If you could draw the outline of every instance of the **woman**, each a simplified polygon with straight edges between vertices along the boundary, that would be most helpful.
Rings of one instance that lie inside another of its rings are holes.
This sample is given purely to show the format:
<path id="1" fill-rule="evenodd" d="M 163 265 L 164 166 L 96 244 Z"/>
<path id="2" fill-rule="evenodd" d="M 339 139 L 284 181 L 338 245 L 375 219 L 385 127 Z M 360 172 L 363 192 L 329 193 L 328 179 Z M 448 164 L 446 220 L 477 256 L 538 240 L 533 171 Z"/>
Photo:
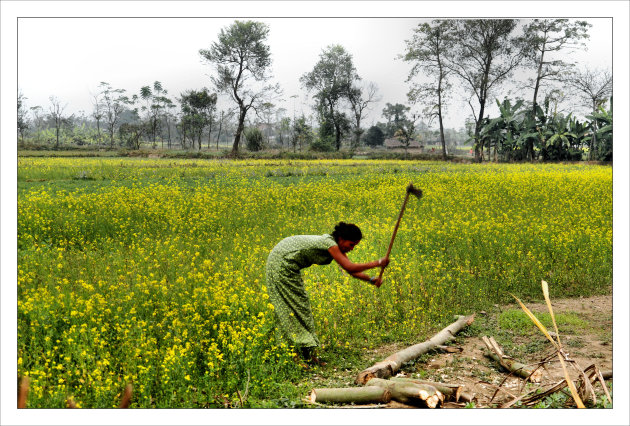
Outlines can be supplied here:
<path id="1" fill-rule="evenodd" d="M 276 318 L 280 330 L 309 362 L 324 365 L 315 355 L 314 350 L 320 343 L 315 333 L 314 321 L 309 300 L 301 275 L 301 270 L 313 264 L 323 265 L 330 264 L 333 259 L 345 270 L 354 277 L 380 287 L 382 282 L 379 278 L 371 277 L 363 272 L 369 269 L 388 266 L 389 258 L 384 258 L 367 263 L 352 263 L 345 254 L 352 251 L 362 238 L 362 233 L 356 225 L 341 222 L 336 225 L 332 234 L 316 235 L 298 235 L 285 238 L 274 247 L 268 257 L 266 268 L 266 281 L 269 298 L 275 309 Z"/>

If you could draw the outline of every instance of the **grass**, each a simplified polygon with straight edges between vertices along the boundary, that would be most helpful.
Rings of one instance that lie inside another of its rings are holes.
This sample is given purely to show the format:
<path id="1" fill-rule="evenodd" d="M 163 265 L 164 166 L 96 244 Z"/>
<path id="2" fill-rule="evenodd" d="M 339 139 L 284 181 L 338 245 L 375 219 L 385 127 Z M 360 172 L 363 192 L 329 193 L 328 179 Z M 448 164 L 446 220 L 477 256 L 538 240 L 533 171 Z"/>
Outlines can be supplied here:
<path id="1" fill-rule="evenodd" d="M 521 309 L 511 309 L 500 313 L 498 320 L 499 327 L 510 331 L 515 335 L 530 335 L 540 333 L 529 317 Z M 589 326 L 589 323 L 583 319 L 576 313 L 569 312 L 554 314 L 557 326 L 561 334 L 575 334 L 579 329 L 583 329 Z M 547 312 L 534 314 L 549 331 L 554 329 L 551 315 Z"/>
<path id="2" fill-rule="evenodd" d="M 367 366 L 369 351 L 391 342 L 401 343 L 423 341 L 451 322 L 453 314 L 468 314 L 512 301 L 510 292 L 524 299 L 539 297 L 541 278 L 551 283 L 554 298 L 609 293 L 612 281 L 612 172 L 610 167 L 579 165 L 467 165 L 433 162 L 353 160 L 237 160 L 114 158 L 18 158 L 18 373 L 31 377 L 30 407 L 62 407 L 70 394 L 81 407 L 113 407 L 126 383 L 134 383 L 133 407 L 161 408 L 238 407 L 247 388 L 245 407 L 296 407 L 316 382 L 314 375 L 323 377 L 326 384 L 343 383 Z M 381 257 L 386 249 L 408 182 L 424 190 L 423 200 L 408 204 L 385 275 L 385 283 L 379 290 L 353 279 L 333 266 L 314 266 L 304 271 L 304 280 L 309 293 L 327 368 L 306 372 L 293 362 L 293 350 L 276 337 L 272 306 L 267 301 L 264 277 L 265 258 L 273 246 L 286 235 L 328 232 L 340 220 L 358 223 L 365 238 L 349 257 L 360 263 Z M 565 326 L 579 327 L 568 315 Z M 521 321 L 515 313 L 504 320 Z"/>

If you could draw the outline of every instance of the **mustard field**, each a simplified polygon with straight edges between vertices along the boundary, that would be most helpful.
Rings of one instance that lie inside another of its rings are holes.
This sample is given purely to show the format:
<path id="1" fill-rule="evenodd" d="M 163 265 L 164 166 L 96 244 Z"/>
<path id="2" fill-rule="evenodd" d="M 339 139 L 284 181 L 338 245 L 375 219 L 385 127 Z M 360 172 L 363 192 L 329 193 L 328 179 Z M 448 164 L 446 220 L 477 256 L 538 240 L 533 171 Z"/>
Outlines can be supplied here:
<path id="1" fill-rule="evenodd" d="M 384 257 L 409 181 L 424 192 L 422 200 L 409 199 L 380 289 L 350 277 L 334 264 L 308 268 L 303 272 L 329 372 L 336 368 L 350 378 L 367 366 L 359 364 L 365 351 L 393 342 L 417 343 L 452 321 L 453 314 L 471 314 L 494 304 L 513 301 L 511 293 L 526 301 L 540 298 L 540 280 L 549 282 L 552 299 L 611 293 L 612 281 L 612 167 L 591 165 L 457 164 L 431 162 L 348 160 L 312 161 L 265 160 L 233 161 L 222 160 L 18 158 L 18 320 L 18 375 L 30 377 L 28 407 L 47 408 L 65 407 L 69 398 L 82 408 L 116 408 L 126 383 L 133 383 L 132 408 L 285 407 L 300 401 L 309 390 L 310 374 L 293 361 L 293 352 L 275 333 L 273 311 L 265 291 L 264 271 L 267 254 L 278 241 L 289 235 L 330 233 L 339 220 L 359 225 L 365 238 L 348 257 L 358 263 Z"/>

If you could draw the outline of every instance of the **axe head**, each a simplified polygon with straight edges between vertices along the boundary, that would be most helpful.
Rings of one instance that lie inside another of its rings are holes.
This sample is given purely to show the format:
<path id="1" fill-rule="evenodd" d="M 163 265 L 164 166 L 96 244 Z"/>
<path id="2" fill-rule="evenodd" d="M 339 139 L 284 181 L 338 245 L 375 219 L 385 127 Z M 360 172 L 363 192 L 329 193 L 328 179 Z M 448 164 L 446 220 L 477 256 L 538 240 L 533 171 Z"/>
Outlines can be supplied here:
<path id="1" fill-rule="evenodd" d="M 422 190 L 418 188 L 414 187 L 412 183 L 410 183 L 406 189 L 408 193 L 412 194 L 418 198 L 418 199 L 422 197 Z"/>

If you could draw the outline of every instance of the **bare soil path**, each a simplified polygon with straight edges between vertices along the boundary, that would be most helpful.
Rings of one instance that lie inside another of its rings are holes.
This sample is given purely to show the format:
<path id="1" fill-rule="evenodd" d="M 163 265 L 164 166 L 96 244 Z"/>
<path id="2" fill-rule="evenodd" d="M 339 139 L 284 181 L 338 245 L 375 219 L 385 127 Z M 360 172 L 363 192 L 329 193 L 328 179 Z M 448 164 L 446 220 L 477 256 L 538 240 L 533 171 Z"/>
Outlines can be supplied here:
<path id="1" fill-rule="evenodd" d="M 508 355 L 526 364 L 537 364 L 554 353 L 554 348 L 533 324 L 515 329 L 506 328 L 500 319 L 508 312 L 519 312 L 521 307 L 515 305 L 497 306 L 490 312 L 479 312 L 471 328 L 460 335 L 448 345 L 462 349 L 459 353 L 429 353 L 414 362 L 404 366 L 398 375 L 446 383 L 462 385 L 464 391 L 475 395 L 474 407 L 492 407 L 532 390 L 534 386 L 541 386 L 546 389 L 564 378 L 561 366 L 556 357 L 544 365 L 545 371 L 540 385 L 525 385 L 523 379 L 512 377 L 505 380 L 508 375 L 497 363 L 484 356 L 486 349 L 481 337 L 485 335 L 494 337 Z M 612 330 L 613 308 L 612 295 L 583 298 L 551 300 L 555 317 L 568 318 L 569 323 L 559 327 L 560 341 L 569 355 L 583 370 L 594 363 L 600 370 L 613 370 L 613 353 Z M 374 351 L 374 359 L 380 360 L 403 348 L 397 344 Z M 524 303 L 536 315 L 549 313 L 545 303 Z M 595 392 L 603 390 L 598 385 Z"/>

